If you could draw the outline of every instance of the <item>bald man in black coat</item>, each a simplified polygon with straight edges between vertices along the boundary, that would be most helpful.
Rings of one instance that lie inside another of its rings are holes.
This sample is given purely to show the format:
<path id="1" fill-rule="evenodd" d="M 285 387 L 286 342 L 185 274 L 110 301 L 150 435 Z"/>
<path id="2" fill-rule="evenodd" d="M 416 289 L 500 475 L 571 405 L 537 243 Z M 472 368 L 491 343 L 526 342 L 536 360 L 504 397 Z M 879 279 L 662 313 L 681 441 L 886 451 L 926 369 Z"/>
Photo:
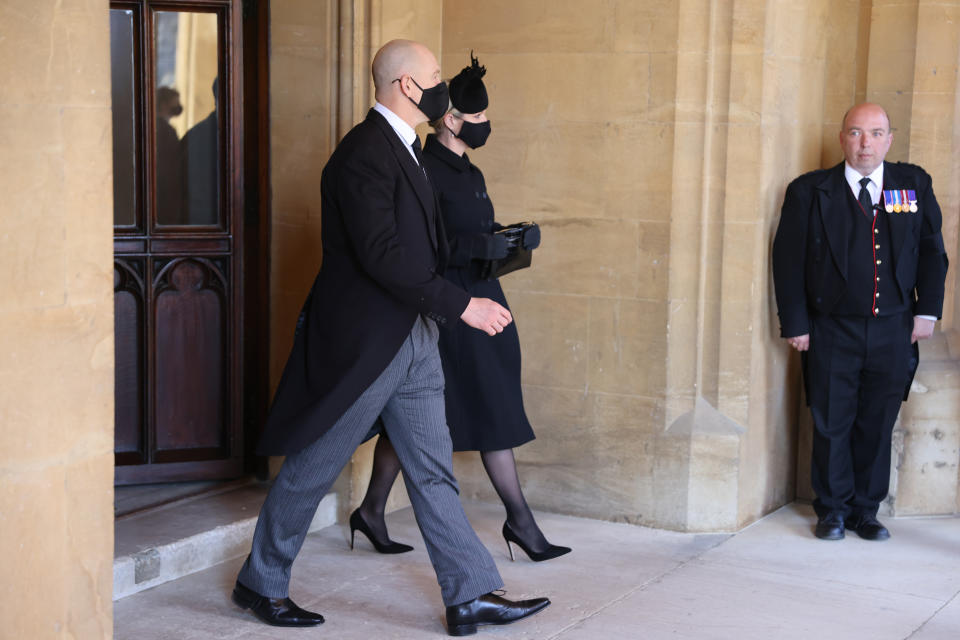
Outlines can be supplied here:
<path id="1" fill-rule="evenodd" d="M 343 138 L 324 169 L 321 181 L 323 244 L 323 263 L 300 317 L 294 346 L 285 368 L 258 451 L 287 456 L 260 512 L 250 555 L 240 571 L 233 596 L 235 604 L 252 610 L 261 620 L 276 626 L 310 626 L 322 623 L 324 617 L 297 607 L 289 598 L 290 571 L 318 504 L 379 415 L 402 463 L 407 490 L 441 589 L 450 635 L 468 635 L 480 625 L 505 624 L 534 614 L 550 604 L 546 597 L 514 602 L 492 593 L 503 586 L 495 564 L 465 518 L 452 472 L 452 448 L 444 413 L 443 376 L 437 345 L 437 325 L 462 321 L 493 336 L 512 321 L 508 310 L 492 300 L 475 298 L 440 276 L 448 254 L 433 192 L 418 160 L 419 141 L 413 128 L 434 112 L 447 110 L 447 95 L 435 57 L 424 45 L 399 39 L 381 48 L 373 62 L 377 102 L 366 118 Z"/>

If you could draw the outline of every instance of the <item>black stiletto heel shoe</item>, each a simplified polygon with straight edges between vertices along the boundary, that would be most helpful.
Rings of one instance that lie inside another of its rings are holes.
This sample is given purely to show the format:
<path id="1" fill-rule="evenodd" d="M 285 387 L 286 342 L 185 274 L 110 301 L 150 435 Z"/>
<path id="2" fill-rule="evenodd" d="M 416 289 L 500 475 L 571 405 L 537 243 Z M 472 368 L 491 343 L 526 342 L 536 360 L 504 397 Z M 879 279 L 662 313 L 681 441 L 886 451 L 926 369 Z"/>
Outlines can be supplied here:
<path id="1" fill-rule="evenodd" d="M 524 541 L 520 539 L 506 521 L 503 526 L 502 534 L 507 544 L 511 561 L 515 561 L 513 549 L 511 543 L 518 545 L 528 556 L 533 561 L 538 562 L 552 559 L 569 553 L 572 549 L 568 547 L 554 545 L 550 544 L 544 551 L 538 552 L 531 550 Z"/>
<path id="2" fill-rule="evenodd" d="M 408 552 L 413 550 L 413 546 L 394 542 L 388 539 L 385 545 L 377 541 L 372 531 L 357 509 L 351 515 L 349 521 L 351 530 L 350 545 L 351 551 L 354 547 L 354 540 L 355 532 L 358 530 L 365 535 L 377 551 L 382 554 L 396 554 Z"/>

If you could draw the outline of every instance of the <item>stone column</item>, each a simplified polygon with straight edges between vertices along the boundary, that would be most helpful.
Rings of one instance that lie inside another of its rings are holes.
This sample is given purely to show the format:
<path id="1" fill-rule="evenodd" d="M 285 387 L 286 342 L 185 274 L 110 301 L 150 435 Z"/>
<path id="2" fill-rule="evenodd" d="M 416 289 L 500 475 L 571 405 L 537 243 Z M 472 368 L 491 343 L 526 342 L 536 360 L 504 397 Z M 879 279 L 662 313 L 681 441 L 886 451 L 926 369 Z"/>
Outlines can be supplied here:
<path id="1" fill-rule="evenodd" d="M 0 3 L 0 73 L 3 79 L 0 107 L 0 204 L 4 230 L 0 237 L 0 430 L 0 527 L 2 636 L 11 638 L 100 640 L 112 636 L 114 341 L 113 308 L 111 87 L 108 3 L 97 0 L 39 0 L 30 3 Z"/>
<path id="2" fill-rule="evenodd" d="M 892 106 L 891 116 L 896 135 L 889 159 L 907 161 L 924 167 L 932 176 L 934 188 L 943 213 L 943 236 L 951 262 L 947 282 L 943 318 L 933 339 L 921 344 L 921 363 L 908 401 L 903 406 L 895 434 L 891 492 L 885 507 L 894 515 L 957 514 L 960 510 L 958 479 L 960 448 L 960 336 L 957 325 L 957 289 L 958 219 L 960 212 L 960 87 L 957 68 L 960 63 L 960 2 L 934 2 L 923 0 L 906 3 L 874 1 L 867 93 L 870 99 Z"/>

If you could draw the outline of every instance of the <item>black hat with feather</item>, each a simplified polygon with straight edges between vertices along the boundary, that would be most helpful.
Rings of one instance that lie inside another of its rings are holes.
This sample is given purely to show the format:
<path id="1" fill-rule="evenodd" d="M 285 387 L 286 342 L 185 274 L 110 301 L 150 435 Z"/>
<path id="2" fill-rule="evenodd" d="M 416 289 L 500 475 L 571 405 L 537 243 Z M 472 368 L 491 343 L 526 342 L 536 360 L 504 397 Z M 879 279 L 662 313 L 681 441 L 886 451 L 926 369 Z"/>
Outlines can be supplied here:
<path id="1" fill-rule="evenodd" d="M 471 50 L 471 65 L 465 68 L 450 81 L 449 86 L 450 99 L 453 107 L 462 113 L 469 114 L 479 113 L 488 107 L 488 95 L 482 79 L 486 72 L 486 68 L 478 64 L 478 60 L 473 55 Z"/>

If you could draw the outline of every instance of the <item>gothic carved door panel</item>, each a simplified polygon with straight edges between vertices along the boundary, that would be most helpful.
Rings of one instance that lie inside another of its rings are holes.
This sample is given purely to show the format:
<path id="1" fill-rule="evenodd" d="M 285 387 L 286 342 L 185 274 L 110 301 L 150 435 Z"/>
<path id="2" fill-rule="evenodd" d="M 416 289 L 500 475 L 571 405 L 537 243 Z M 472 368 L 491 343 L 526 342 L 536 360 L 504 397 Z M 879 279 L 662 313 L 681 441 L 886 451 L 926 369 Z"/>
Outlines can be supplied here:
<path id="1" fill-rule="evenodd" d="M 245 224 L 244 146 L 242 8 L 238 0 L 116 0 L 111 3 L 111 68 L 113 85 L 116 408 L 116 483 L 130 483 L 236 477 L 244 472 L 244 358 L 245 234 L 258 232 L 257 219 Z"/>

